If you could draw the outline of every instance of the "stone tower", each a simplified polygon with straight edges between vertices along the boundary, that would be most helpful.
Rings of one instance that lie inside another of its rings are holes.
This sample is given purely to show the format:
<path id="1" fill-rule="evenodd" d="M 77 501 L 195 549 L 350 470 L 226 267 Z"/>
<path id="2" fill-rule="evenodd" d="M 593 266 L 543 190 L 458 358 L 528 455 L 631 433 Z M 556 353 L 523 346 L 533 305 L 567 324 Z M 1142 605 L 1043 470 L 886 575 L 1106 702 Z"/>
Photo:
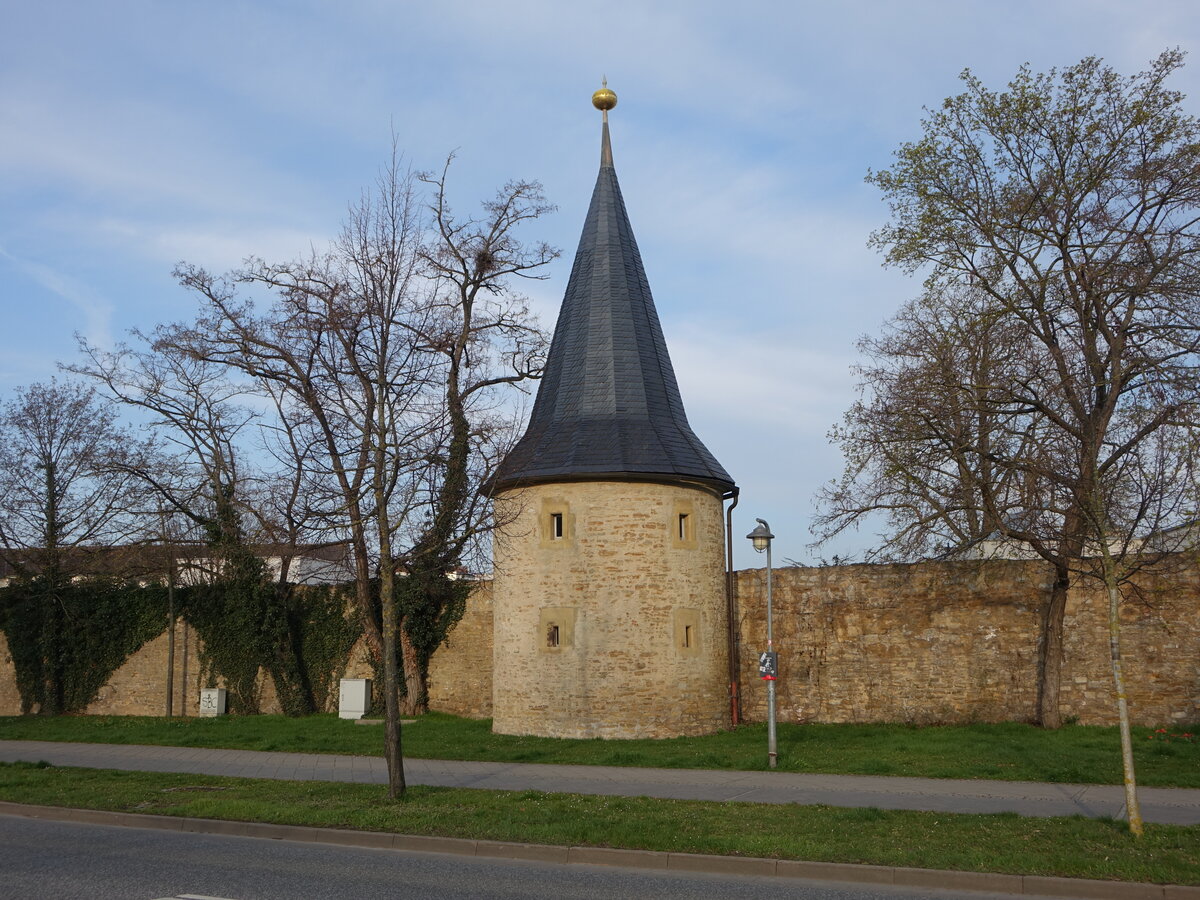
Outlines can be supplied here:
<path id="1" fill-rule="evenodd" d="M 723 500 L 736 492 L 731 478 L 690 429 L 613 165 L 607 116 L 617 97 L 606 87 L 592 97 L 603 116 L 600 169 L 527 431 L 503 462 L 493 483 L 501 526 L 494 541 L 494 732 L 564 737 L 665 737 L 717 731 L 729 722 L 728 656 L 723 553 Z"/>

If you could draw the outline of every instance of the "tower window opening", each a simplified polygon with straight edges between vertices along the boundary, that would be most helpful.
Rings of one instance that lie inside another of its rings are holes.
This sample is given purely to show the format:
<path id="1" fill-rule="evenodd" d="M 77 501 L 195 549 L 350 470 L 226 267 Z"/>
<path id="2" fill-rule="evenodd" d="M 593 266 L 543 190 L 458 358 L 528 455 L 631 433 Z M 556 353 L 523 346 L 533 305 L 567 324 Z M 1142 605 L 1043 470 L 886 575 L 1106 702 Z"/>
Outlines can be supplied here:
<path id="1" fill-rule="evenodd" d="M 683 648 L 691 648 L 693 644 L 693 625 L 685 625 L 683 631 Z"/>
<path id="2" fill-rule="evenodd" d="M 560 639 L 559 626 L 556 624 L 550 624 L 547 628 L 546 643 L 547 647 L 556 648 L 560 646 Z"/>
<path id="3" fill-rule="evenodd" d="M 689 529 L 689 515 L 681 512 L 678 516 L 678 540 L 685 541 L 690 538 Z"/>
<path id="4" fill-rule="evenodd" d="M 558 540 L 563 538 L 563 513 L 551 513 L 551 535 L 553 539 Z"/>

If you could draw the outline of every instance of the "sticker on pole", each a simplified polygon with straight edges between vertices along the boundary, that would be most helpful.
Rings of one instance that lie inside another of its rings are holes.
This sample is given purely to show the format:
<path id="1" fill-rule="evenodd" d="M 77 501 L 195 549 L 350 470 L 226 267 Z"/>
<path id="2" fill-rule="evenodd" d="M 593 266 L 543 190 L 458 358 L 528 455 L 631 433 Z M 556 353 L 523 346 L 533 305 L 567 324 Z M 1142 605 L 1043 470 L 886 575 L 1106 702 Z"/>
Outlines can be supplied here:
<path id="1" fill-rule="evenodd" d="M 759 654 L 759 667 L 760 675 L 763 680 L 777 680 L 777 653 L 769 651 Z"/>

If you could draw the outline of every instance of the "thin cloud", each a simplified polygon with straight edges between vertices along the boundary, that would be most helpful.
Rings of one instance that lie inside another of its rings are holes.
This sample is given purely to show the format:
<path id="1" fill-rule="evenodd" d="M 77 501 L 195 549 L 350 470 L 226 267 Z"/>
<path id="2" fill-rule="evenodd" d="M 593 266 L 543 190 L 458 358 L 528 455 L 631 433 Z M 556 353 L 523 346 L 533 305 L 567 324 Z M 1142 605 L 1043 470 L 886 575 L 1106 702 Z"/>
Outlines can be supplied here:
<path id="1" fill-rule="evenodd" d="M 328 245 L 331 238 L 284 227 L 265 226 L 256 228 L 243 222 L 213 223 L 205 227 L 176 223 L 165 225 L 111 218 L 96 222 L 95 231 L 97 236 L 123 248 L 127 252 L 141 253 L 165 267 L 185 259 L 217 272 L 237 268 L 251 255 L 272 262 L 282 262 L 306 256 L 315 248 L 319 251 Z"/>
<path id="2" fill-rule="evenodd" d="M 112 323 L 114 308 L 112 302 L 100 294 L 84 281 L 54 267 L 40 262 L 17 257 L 0 247 L 0 256 L 19 271 L 54 295 L 64 300 L 82 315 L 82 325 L 78 330 L 95 343 L 106 346 L 112 343 Z"/>

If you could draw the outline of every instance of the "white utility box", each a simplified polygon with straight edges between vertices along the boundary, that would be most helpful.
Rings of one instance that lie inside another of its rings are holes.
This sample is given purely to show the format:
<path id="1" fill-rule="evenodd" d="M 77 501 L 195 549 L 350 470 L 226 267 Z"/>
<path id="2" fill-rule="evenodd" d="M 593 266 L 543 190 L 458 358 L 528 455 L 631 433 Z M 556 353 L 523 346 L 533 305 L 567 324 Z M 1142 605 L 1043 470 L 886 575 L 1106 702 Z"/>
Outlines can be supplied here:
<path id="1" fill-rule="evenodd" d="M 200 694 L 199 717 L 211 717 L 226 714 L 227 690 L 220 688 L 202 689 Z"/>
<path id="2" fill-rule="evenodd" d="M 366 715 L 370 708 L 371 690 L 371 679 L 340 679 L 339 717 L 343 719 L 359 719 Z"/>

